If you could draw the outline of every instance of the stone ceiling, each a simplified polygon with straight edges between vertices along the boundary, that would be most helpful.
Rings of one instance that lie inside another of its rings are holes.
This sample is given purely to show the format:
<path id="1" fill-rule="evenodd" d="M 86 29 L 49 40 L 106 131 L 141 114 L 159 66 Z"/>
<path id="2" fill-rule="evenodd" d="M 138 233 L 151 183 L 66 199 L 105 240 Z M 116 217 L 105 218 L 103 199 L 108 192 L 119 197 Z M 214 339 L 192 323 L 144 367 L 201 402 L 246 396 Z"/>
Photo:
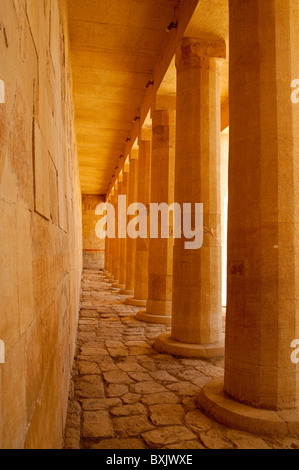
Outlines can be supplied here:
<path id="1" fill-rule="evenodd" d="M 186 32 L 190 36 L 210 34 L 228 38 L 228 13 L 227 0 L 199 0 L 195 13 L 190 6 L 193 0 L 181 0 L 178 11 L 179 0 L 68 0 L 68 8 L 76 129 L 82 194 L 105 194 L 119 163 L 119 156 L 127 152 L 128 146 L 125 141 L 131 136 L 134 118 L 139 115 L 146 99 L 146 84 L 154 78 L 159 59 L 171 42 L 171 36 L 165 30 L 180 9 L 187 8 L 194 13 Z M 161 84 L 159 92 L 175 94 L 175 69 L 173 55 L 166 57 L 168 70 Z M 228 60 L 223 67 L 221 91 L 223 103 L 228 100 Z"/>

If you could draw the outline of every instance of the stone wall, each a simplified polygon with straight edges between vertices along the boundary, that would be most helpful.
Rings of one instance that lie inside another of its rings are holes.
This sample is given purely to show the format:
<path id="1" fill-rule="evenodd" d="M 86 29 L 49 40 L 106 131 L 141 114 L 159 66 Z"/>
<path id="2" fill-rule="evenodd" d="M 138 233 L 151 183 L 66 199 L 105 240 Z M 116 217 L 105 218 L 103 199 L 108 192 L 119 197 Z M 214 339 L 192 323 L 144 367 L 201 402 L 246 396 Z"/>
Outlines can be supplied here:
<path id="1" fill-rule="evenodd" d="M 95 215 L 95 210 L 98 204 L 104 202 L 104 197 L 99 195 L 82 195 L 82 212 L 83 234 L 83 260 L 84 268 L 89 269 L 104 269 L 105 249 L 105 242 L 97 237 L 95 231 L 96 224 L 100 217 Z"/>
<path id="2" fill-rule="evenodd" d="M 70 70 L 68 59 L 68 42 L 65 2 L 57 0 L 0 0 L 0 79 L 5 83 L 5 103 L 0 105 L 0 338 L 5 344 L 5 364 L 0 365 L 0 448 L 59 448 L 62 443 L 78 315 L 82 261 L 81 199 L 76 152 Z"/>

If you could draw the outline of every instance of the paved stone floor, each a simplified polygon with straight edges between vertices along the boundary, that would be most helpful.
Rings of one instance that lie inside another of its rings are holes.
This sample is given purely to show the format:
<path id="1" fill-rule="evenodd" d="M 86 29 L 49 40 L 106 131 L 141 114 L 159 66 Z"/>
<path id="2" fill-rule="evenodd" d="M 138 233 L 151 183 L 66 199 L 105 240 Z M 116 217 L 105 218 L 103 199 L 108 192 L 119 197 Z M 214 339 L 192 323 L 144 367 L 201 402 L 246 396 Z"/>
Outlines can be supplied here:
<path id="1" fill-rule="evenodd" d="M 226 449 L 299 448 L 299 439 L 291 438 L 256 436 L 230 429 L 211 420 L 196 408 L 196 399 L 201 387 L 213 377 L 223 374 L 223 359 L 205 361 L 194 359 L 175 358 L 171 356 L 157 353 L 152 347 L 155 338 L 169 327 L 140 322 L 133 317 L 139 309 L 122 304 L 125 298 L 109 285 L 101 272 L 85 270 L 83 274 L 82 297 L 77 343 L 76 356 L 74 362 L 65 435 L 65 448 L 72 449 Z"/>

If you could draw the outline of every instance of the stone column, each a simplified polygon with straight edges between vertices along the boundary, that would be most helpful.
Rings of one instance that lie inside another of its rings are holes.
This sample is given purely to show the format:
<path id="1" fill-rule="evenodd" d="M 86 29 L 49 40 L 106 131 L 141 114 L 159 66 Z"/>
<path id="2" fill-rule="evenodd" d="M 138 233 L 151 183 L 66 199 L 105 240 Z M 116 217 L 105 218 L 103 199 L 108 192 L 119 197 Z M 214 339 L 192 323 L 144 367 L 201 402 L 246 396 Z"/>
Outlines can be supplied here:
<path id="1" fill-rule="evenodd" d="M 171 334 L 163 334 L 156 341 L 155 346 L 158 351 L 189 357 L 208 357 L 223 354 L 223 345 L 221 295 L 221 216 L 220 171 L 220 64 L 225 56 L 226 46 L 224 40 L 212 41 L 184 38 L 178 50 L 176 59 L 177 75 L 176 149 L 175 170 L 175 201 L 183 207 L 183 203 L 191 203 L 193 222 L 195 214 L 195 203 L 203 203 L 203 246 L 198 249 L 186 249 L 185 245 L 186 239 L 183 233 L 181 239 L 175 239 L 174 247 L 172 329 Z"/>
<path id="2" fill-rule="evenodd" d="M 222 132 L 221 137 L 221 231 L 222 259 L 222 303 L 223 319 L 225 319 L 226 309 L 226 299 L 227 275 L 226 277 L 227 269 L 227 211 L 228 189 L 228 168 L 229 146 L 228 142 L 229 140 L 229 134 L 227 129 Z"/>
<path id="3" fill-rule="evenodd" d="M 104 266 L 103 273 L 106 277 L 109 273 L 109 261 L 108 257 L 109 247 L 109 242 L 108 238 L 106 238 L 105 243 L 105 262 Z"/>
<path id="4" fill-rule="evenodd" d="M 107 237 L 105 241 L 105 268 L 103 271 L 103 272 L 107 277 L 110 273 L 110 239 Z M 111 196 L 109 195 L 106 200 L 107 203 L 111 203 Z"/>
<path id="5" fill-rule="evenodd" d="M 121 240 L 118 236 L 118 196 L 122 194 L 123 181 L 123 177 L 121 173 L 118 178 L 118 181 L 117 190 L 115 194 L 115 238 L 114 259 L 113 263 L 114 273 L 114 282 L 112 283 L 112 287 L 118 288 L 119 284 L 120 268 L 120 250 Z"/>
<path id="6" fill-rule="evenodd" d="M 114 239 L 108 239 L 107 237 L 106 242 L 106 254 L 108 266 L 107 264 L 107 270 L 105 273 L 105 275 L 109 283 L 112 279 L 113 281 L 113 276 L 112 272 L 113 268 L 113 257 Z M 114 188 L 112 188 L 112 189 L 109 196 L 108 201 L 110 204 L 114 205 Z"/>
<path id="7" fill-rule="evenodd" d="M 134 296 L 135 297 L 126 299 L 126 304 L 135 306 L 146 307 L 146 303 L 148 295 L 148 249 L 149 239 L 138 237 L 136 241 L 135 275 Z M 150 189 L 150 171 L 151 149 L 151 144 L 152 128 L 148 129 L 142 129 L 139 140 L 138 176 L 138 195 L 137 202 L 144 204 L 147 209 L 148 221 L 149 223 L 149 211 Z"/>
<path id="8" fill-rule="evenodd" d="M 291 81 L 299 78 L 299 5 L 297 0 L 275 1 L 262 2 L 255 0 L 244 2 L 230 0 L 230 142 L 228 240 L 228 288 L 224 390 L 222 380 L 213 381 L 206 386 L 200 398 L 200 405 L 225 424 L 260 434 L 274 433 L 285 434 L 299 434 L 298 394 L 299 390 L 299 369 L 291 360 L 291 342 L 299 336 L 299 317 L 298 308 L 299 286 L 299 164 L 299 105 L 291 102 Z"/>
<path id="9" fill-rule="evenodd" d="M 118 181 L 117 181 L 114 186 L 114 194 L 112 199 L 115 211 L 115 238 L 111 239 L 112 243 L 111 255 L 112 275 L 111 281 L 114 282 L 118 282 L 119 270 L 118 249 L 118 225 L 117 221 L 118 217 L 118 206 L 117 208 L 118 194 L 119 186 Z"/>
<path id="10" fill-rule="evenodd" d="M 125 289 L 120 291 L 120 294 L 125 295 L 134 296 L 135 276 L 135 266 L 136 244 L 136 239 L 131 238 L 127 236 L 126 249 L 126 284 Z M 128 206 L 136 202 L 138 197 L 137 191 L 138 187 L 138 149 L 132 148 L 130 155 L 130 165 L 128 186 L 127 199 Z M 128 216 L 127 220 L 128 224 L 135 216 Z"/>
<path id="11" fill-rule="evenodd" d="M 115 286 L 116 287 L 122 290 L 126 289 L 125 288 L 126 278 L 126 248 L 127 238 L 121 238 L 120 241 L 120 268 L 119 281 L 119 285 Z M 128 202 L 127 195 L 129 175 L 129 163 L 125 163 L 123 170 L 122 194 L 122 196 L 126 196 L 126 205 L 125 209 L 127 213 L 127 210 L 128 205 L 127 202 Z M 127 226 L 127 215 L 126 217 L 126 228 Z"/>
<path id="12" fill-rule="evenodd" d="M 171 205 L 174 201 L 174 171 L 175 149 L 175 112 L 176 100 L 175 96 L 167 96 L 157 95 L 156 100 L 155 109 L 152 116 L 152 129 L 153 133 L 152 140 L 151 177 L 151 203 L 163 204 Z M 143 321 L 167 324 L 171 323 L 172 299 L 172 280 L 173 258 L 173 238 L 172 234 L 173 226 L 173 217 L 170 213 L 170 235 L 168 239 L 161 237 L 161 216 L 159 216 L 158 231 L 158 238 L 149 238 L 149 274 L 147 307 L 145 311 L 138 312 L 136 319 Z"/>

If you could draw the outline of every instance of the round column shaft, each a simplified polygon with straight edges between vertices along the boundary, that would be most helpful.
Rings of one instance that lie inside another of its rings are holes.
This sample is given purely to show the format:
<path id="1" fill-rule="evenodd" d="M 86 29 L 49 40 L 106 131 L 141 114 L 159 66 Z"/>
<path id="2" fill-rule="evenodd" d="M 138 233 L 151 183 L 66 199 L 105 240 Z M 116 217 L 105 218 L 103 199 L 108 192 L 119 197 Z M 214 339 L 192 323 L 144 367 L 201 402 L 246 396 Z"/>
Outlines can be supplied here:
<path id="1" fill-rule="evenodd" d="M 183 232 L 181 239 L 174 239 L 172 329 L 171 334 L 163 334 L 156 341 L 155 346 L 157 350 L 180 356 L 195 357 L 209 357 L 223 354 L 224 341 L 222 330 L 221 285 L 221 203 L 220 180 L 220 66 L 225 54 L 226 46 L 224 40 L 212 41 L 184 38 L 178 51 L 176 59 L 177 77 L 176 149 L 175 168 L 175 202 L 180 204 L 182 211 L 182 218 L 187 216 L 183 214 L 183 203 L 191 203 L 191 214 L 192 226 L 194 230 L 195 203 L 203 203 L 203 244 L 201 248 L 187 249 L 185 243 L 189 241 Z"/>
<path id="2" fill-rule="evenodd" d="M 145 307 L 148 295 L 148 245 L 149 241 L 148 238 L 143 238 L 137 237 L 136 242 L 135 269 L 135 274 L 134 297 L 126 300 L 126 304 L 136 306 Z M 148 140 L 144 140 L 141 138 L 139 142 L 138 177 L 138 202 L 144 204 L 147 210 L 147 218 L 149 218 L 150 179 L 151 142 L 151 129 L 146 129 Z"/>
<path id="3" fill-rule="evenodd" d="M 105 275 L 108 280 L 108 282 L 111 282 L 114 278 L 112 273 L 113 269 L 113 256 L 114 242 L 115 240 L 110 238 L 106 238 L 106 247 L 105 247 L 107 262 L 107 271 Z M 114 206 L 114 195 L 115 191 L 113 187 L 109 196 L 108 203 L 109 203 Z"/>
<path id="4" fill-rule="evenodd" d="M 134 296 L 135 276 L 135 266 L 136 244 L 136 239 L 131 238 L 127 236 L 126 245 L 126 282 L 125 289 L 120 291 L 120 294 Z M 138 176 L 138 149 L 132 149 L 130 155 L 130 168 L 129 172 L 127 204 L 130 205 L 137 202 Z M 129 223 L 136 216 L 127 216 L 127 222 Z"/>
<path id="5" fill-rule="evenodd" d="M 109 275 L 110 275 L 110 242 L 111 240 L 107 237 L 105 241 L 105 266 L 104 273 L 106 277 Z M 107 200 L 107 203 L 111 203 L 111 196 L 110 194 Z"/>
<path id="6" fill-rule="evenodd" d="M 126 246 L 127 238 L 121 238 L 120 241 L 120 265 L 119 284 L 117 287 L 122 290 L 126 289 L 125 288 L 126 278 Z M 128 179 L 129 175 L 128 170 L 128 165 L 125 165 L 125 167 L 123 170 L 122 196 L 126 196 L 126 204 L 125 209 L 127 213 L 127 197 Z M 126 224 L 126 228 L 127 226 L 127 214 L 125 218 Z"/>
<path id="7" fill-rule="evenodd" d="M 257 433 L 299 434 L 299 428 L 299 369 L 291 360 L 291 342 L 298 337 L 299 329 L 298 297 L 299 293 L 299 240 L 298 236 L 299 208 L 298 184 L 299 180 L 299 106 L 291 101 L 291 81 L 299 76 L 299 5 L 297 0 L 278 2 L 274 0 L 241 2 L 232 0 L 230 4 L 230 138 L 228 228 L 228 284 L 225 374 L 223 388 L 223 380 L 214 381 L 206 386 L 200 398 L 200 405 L 223 423 Z"/>
<path id="8" fill-rule="evenodd" d="M 169 218 L 167 210 L 159 215 L 158 226 L 158 238 L 149 238 L 149 272 L 148 295 L 146 311 L 137 312 L 137 319 L 143 321 L 154 323 L 171 324 L 172 300 L 172 279 L 173 257 L 173 238 L 172 234 L 173 226 L 173 218 L 171 212 Z M 164 204 L 168 206 L 173 203 L 174 197 L 174 171 L 175 149 L 175 97 L 157 96 L 156 103 L 156 108 L 153 113 L 152 120 L 153 127 L 151 169 L 151 203 Z M 162 238 L 161 233 L 161 217 L 169 219 L 169 238 Z"/>
<path id="9" fill-rule="evenodd" d="M 118 283 L 119 271 L 119 250 L 118 229 L 118 197 L 120 185 L 119 181 L 117 184 L 116 182 L 115 189 L 113 199 L 113 203 L 115 211 L 115 237 L 112 241 L 113 246 L 112 251 L 112 273 L 113 277 L 112 282 L 114 283 Z"/>

